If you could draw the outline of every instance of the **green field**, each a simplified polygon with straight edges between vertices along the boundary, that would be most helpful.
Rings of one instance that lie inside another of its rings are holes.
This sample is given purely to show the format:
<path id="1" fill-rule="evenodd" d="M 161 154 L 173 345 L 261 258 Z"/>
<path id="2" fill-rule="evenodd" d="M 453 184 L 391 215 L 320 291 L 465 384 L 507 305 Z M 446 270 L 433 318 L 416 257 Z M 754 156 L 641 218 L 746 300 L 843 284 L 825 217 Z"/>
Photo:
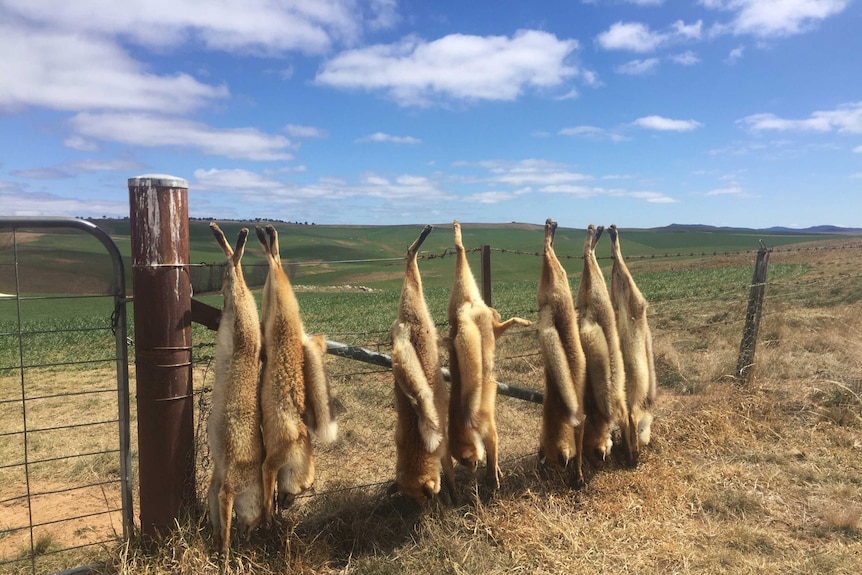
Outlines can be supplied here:
<path id="1" fill-rule="evenodd" d="M 356 285 L 385 289 L 398 288 L 403 269 L 400 258 L 421 229 L 420 225 L 371 227 L 363 226 L 312 226 L 278 223 L 282 259 L 295 284 L 314 286 Z M 17 248 L 20 293 L 106 293 L 111 277 L 111 266 L 101 245 L 89 235 L 76 231 L 64 233 L 17 233 Z M 625 256 L 632 262 L 642 258 L 677 256 L 683 259 L 718 253 L 755 251 L 762 240 L 769 248 L 838 239 L 849 241 L 853 237 L 822 234 L 786 234 L 764 233 L 747 230 L 703 230 L 683 229 L 623 230 L 621 234 Z M 485 244 L 492 248 L 493 282 L 535 281 L 541 266 L 542 226 L 526 224 L 465 224 L 463 228 L 463 241 L 468 250 L 477 250 Z M 442 256 L 453 246 L 451 223 L 438 226 L 424 243 L 422 253 L 429 257 L 422 263 L 423 279 L 428 287 L 446 287 L 451 281 L 452 260 Z M 223 256 L 205 221 L 194 220 L 189 223 L 190 263 L 195 267 L 222 264 Z M 556 251 L 573 274 L 579 270 L 585 230 L 560 227 L 555 242 Z M 131 289 L 131 246 L 128 220 L 96 220 L 97 224 L 112 236 L 124 258 L 127 287 Z M 264 264 L 260 247 L 252 232 L 243 262 L 249 271 Z M 10 232 L 2 232 L 0 236 L 0 270 L 10 269 L 14 261 Z M 14 273 L 0 273 L 0 293 L 16 293 Z M 235 238 L 240 226 L 252 227 L 254 223 L 220 222 L 229 240 Z M 602 239 L 597 250 L 600 258 L 610 257 L 609 241 Z M 471 264 L 478 270 L 479 254 L 473 251 L 470 255 Z"/>

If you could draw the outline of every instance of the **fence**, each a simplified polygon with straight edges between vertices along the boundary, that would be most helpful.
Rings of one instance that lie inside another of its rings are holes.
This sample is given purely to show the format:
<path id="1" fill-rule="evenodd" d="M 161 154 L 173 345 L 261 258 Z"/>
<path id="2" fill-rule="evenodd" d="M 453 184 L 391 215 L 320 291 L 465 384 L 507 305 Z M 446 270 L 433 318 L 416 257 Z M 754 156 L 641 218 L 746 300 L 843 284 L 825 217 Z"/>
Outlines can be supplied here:
<path id="1" fill-rule="evenodd" d="M 827 292 L 835 303 L 862 296 L 862 273 L 845 275 L 839 284 L 828 278 L 817 280 L 802 279 L 808 272 L 805 262 L 828 254 L 843 258 L 862 257 L 862 243 L 846 242 L 819 247 L 785 247 L 768 250 L 669 253 L 627 258 L 636 280 L 650 301 L 650 319 L 656 343 L 660 387 L 666 392 L 692 395 L 714 381 L 749 381 L 759 373 L 751 353 L 758 334 L 750 335 L 759 318 L 770 349 L 795 307 L 787 302 L 804 301 L 817 306 Z M 314 302 L 322 293 L 304 289 L 302 274 L 294 277 L 307 330 L 326 333 L 330 341 L 328 370 L 338 397 L 341 438 L 332 446 L 317 446 L 318 470 L 317 491 L 303 496 L 315 503 L 295 512 L 300 519 L 327 512 L 326 499 L 345 497 L 352 492 L 361 504 L 364 497 L 373 499 L 394 471 L 392 380 L 388 367 L 390 345 L 387 325 L 394 319 L 397 293 L 391 295 L 390 317 L 369 319 L 369 324 L 331 330 L 329 318 L 348 314 L 327 300 L 323 314 Z M 541 401 L 543 367 L 534 328 L 514 329 L 498 342 L 497 365 L 499 380 L 528 402 L 516 401 L 502 389 L 498 400 L 501 464 L 504 474 L 520 467 L 534 465 L 541 414 L 536 403 Z M 212 345 L 199 336 L 195 354 L 195 384 L 199 422 L 205 420 L 208 409 Z M 493 295 L 504 316 L 518 315 L 535 321 L 539 315 L 534 296 L 536 283 L 514 299 L 509 292 Z M 446 290 L 425 290 L 440 334 L 448 330 L 445 320 Z M 576 294 L 581 257 L 558 254 L 572 277 Z M 199 482 L 209 477 L 209 464 L 203 435 L 199 434 Z M 542 254 L 505 250 L 474 248 L 471 252 L 504 253 L 535 262 Z M 771 255 L 773 298 L 767 293 L 765 272 L 762 253 Z M 665 285 L 672 282 L 685 282 L 687 273 L 697 277 L 697 285 L 687 291 Z M 376 295 L 355 291 L 351 306 L 361 306 L 363 300 L 379 299 Z M 425 261 L 445 257 L 448 253 L 424 254 Z M 736 369 L 737 363 L 746 367 L 742 380 Z M 334 262 L 319 262 L 321 266 L 333 267 Z M 489 273 L 493 266 L 481 265 Z M 760 270 L 752 281 L 752 270 Z M 481 268 L 473 263 L 474 274 Z"/>
<path id="2" fill-rule="evenodd" d="M 90 549 L 108 545 L 130 535 L 133 527 L 125 295 L 123 262 L 111 238 L 91 223 L 68 218 L 42 219 L 0 218 L 0 327 L 0 531 L 0 569 L 15 568 L 41 574 L 88 560 Z M 31 259 L 19 258 L 19 245 L 42 235 L 55 235 L 59 247 L 81 231 L 102 244 L 104 260 L 91 260 L 92 265 L 107 262 L 111 272 L 106 274 L 102 296 L 63 293 L 68 284 L 57 278 L 43 278 Z M 36 285 L 52 285 L 52 295 L 32 295 Z M 43 353 L 46 348 L 63 350 L 53 356 Z M 89 570 L 85 566 L 71 572 Z"/>

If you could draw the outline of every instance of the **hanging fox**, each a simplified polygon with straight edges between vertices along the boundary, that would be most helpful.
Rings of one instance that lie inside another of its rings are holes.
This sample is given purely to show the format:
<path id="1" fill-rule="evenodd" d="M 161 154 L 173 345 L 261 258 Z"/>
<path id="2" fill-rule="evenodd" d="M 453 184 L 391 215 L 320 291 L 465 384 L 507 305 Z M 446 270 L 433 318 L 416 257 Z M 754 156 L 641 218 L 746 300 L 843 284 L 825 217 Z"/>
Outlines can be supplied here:
<path id="1" fill-rule="evenodd" d="M 498 438 L 495 416 L 497 385 L 495 370 L 495 341 L 514 325 L 530 326 L 530 321 L 516 317 L 501 322 L 500 314 L 483 301 L 468 262 L 463 244 L 460 224 L 456 219 L 453 224 L 456 255 L 455 276 L 448 304 L 448 317 L 450 329 L 447 341 L 450 359 L 451 391 L 449 406 L 449 433 L 450 451 L 457 460 L 474 472 L 482 460 L 486 460 L 485 486 L 492 491 L 499 489 L 500 473 L 498 461 Z"/>
<path id="2" fill-rule="evenodd" d="M 578 327 L 578 317 L 566 272 L 556 255 L 553 244 L 557 225 L 553 220 L 547 219 L 545 225 L 543 260 L 537 295 L 539 311 L 538 337 L 544 368 L 545 393 L 543 403 L 539 458 L 540 463 L 565 472 L 569 483 L 573 487 L 578 488 L 584 485 L 583 467 L 584 401 L 586 382 L 586 360 L 580 339 Z"/>
<path id="3" fill-rule="evenodd" d="M 636 284 L 623 258 L 620 246 L 619 233 L 616 225 L 611 225 L 608 230 L 611 241 L 613 260 L 610 297 L 615 314 L 626 378 L 625 385 L 628 413 L 629 447 L 631 464 L 638 464 L 640 447 L 650 444 L 652 416 L 650 410 L 657 396 L 657 386 L 654 362 L 652 334 L 648 323 L 647 312 L 648 303 Z"/>
<path id="4" fill-rule="evenodd" d="M 277 492 L 278 505 L 283 508 L 291 503 L 295 497 L 313 486 L 315 470 L 310 430 L 322 441 L 331 442 L 336 438 L 337 426 L 331 404 L 329 385 L 324 368 L 325 340 L 322 336 L 310 337 L 305 333 L 296 297 L 289 279 L 282 266 L 276 229 L 270 225 L 255 228 L 269 267 L 262 298 L 263 366 L 260 390 L 263 436 L 266 456 L 262 468 L 264 499 L 264 518 L 268 523 L 274 516 L 273 492 Z"/>
<path id="5" fill-rule="evenodd" d="M 431 499 L 441 491 L 441 472 L 446 485 L 446 493 L 452 502 L 456 498 L 453 466 L 447 439 L 447 410 L 448 396 L 439 359 L 436 328 L 427 308 L 417 261 L 418 250 L 433 228 L 428 224 L 408 249 L 405 275 L 398 307 L 397 318 L 391 329 L 392 344 L 392 369 L 395 382 L 394 391 L 397 416 L 395 437 L 396 445 L 396 475 L 395 488 L 421 504 Z"/>
<path id="6" fill-rule="evenodd" d="M 230 543 L 232 512 L 236 512 L 238 532 L 246 536 L 260 524 L 263 511 L 264 493 L 260 469 L 263 461 L 263 446 L 260 431 L 261 420 L 258 402 L 258 384 L 260 368 L 261 333 L 256 303 L 244 280 L 241 263 L 249 230 L 245 227 L 240 231 L 235 248 L 231 248 L 222 231 L 216 223 L 210 223 L 211 230 L 227 258 L 222 287 L 224 302 L 216 338 L 215 355 L 215 378 L 212 395 L 212 408 L 207 425 L 207 433 L 213 464 L 213 472 L 208 492 L 209 512 L 217 548 L 220 547 L 223 565 L 227 562 Z"/>

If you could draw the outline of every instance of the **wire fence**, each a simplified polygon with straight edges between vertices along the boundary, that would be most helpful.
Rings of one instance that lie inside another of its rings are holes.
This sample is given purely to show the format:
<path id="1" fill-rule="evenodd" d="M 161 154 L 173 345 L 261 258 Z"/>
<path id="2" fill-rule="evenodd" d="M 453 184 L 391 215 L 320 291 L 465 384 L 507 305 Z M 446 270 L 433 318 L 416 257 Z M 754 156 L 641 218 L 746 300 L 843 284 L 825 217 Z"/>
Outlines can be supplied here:
<path id="1" fill-rule="evenodd" d="M 650 301 L 649 318 L 657 344 L 659 382 L 662 388 L 673 393 L 696 393 L 709 382 L 734 379 L 734 366 L 743 333 L 756 249 L 735 251 L 672 253 L 626 258 L 631 264 L 636 281 L 657 273 L 650 265 L 661 264 L 660 282 L 699 267 L 684 263 L 668 274 L 662 262 L 674 258 L 699 258 L 708 269 L 711 259 L 721 258 L 719 269 L 726 269 L 729 260 L 738 261 L 737 280 L 666 297 L 646 280 L 642 288 Z M 326 368 L 337 396 L 340 436 L 334 445 L 316 446 L 317 470 L 316 489 L 298 499 L 314 500 L 352 491 L 370 493 L 373 498 L 394 479 L 394 428 L 396 416 L 392 400 L 393 379 L 389 368 L 338 355 L 330 355 Z M 806 302 L 822 305 L 847 301 L 847 293 L 858 289 L 862 297 L 862 273 L 839 275 L 840 285 L 836 285 L 834 277 L 809 278 L 806 266 L 796 264 L 796 259 L 807 260 L 813 253 L 862 256 L 862 243 L 844 243 L 839 245 L 812 247 L 784 247 L 771 250 L 775 279 L 770 281 L 762 317 L 766 338 L 787 321 L 787 313 Z M 541 411 L 536 403 L 498 395 L 498 424 L 502 472 L 534 463 L 537 450 Z M 499 382 L 541 396 L 543 389 L 543 366 L 535 327 L 512 329 L 498 342 L 496 362 Z M 390 354 L 391 345 L 388 329 L 362 329 L 357 325 L 348 330 L 326 332 L 328 339 L 339 343 L 329 349 L 353 345 L 369 352 L 361 355 Z M 209 407 L 213 344 L 201 344 L 195 351 L 198 421 L 205 420 Z M 537 321 L 538 312 L 534 292 L 521 298 L 516 307 L 508 306 L 510 314 Z M 209 478 L 209 463 L 203 434 L 196 441 L 201 448 L 198 471 L 201 484 Z M 532 258 L 543 254 L 492 248 L 491 251 Z M 579 266 L 568 270 L 576 297 Z M 442 336 L 448 332 L 448 323 L 438 315 L 436 326 Z M 422 256 L 429 260 L 452 256 L 452 250 Z M 441 360 L 446 371 L 448 358 L 442 353 Z M 318 262 L 312 265 L 328 266 L 337 262 Z M 567 260 L 580 260 L 581 256 L 568 256 Z M 339 260 L 337 264 L 352 265 L 350 261 Z M 725 359 L 715 365 L 717 355 Z M 313 333 L 314 325 L 305 325 Z"/>

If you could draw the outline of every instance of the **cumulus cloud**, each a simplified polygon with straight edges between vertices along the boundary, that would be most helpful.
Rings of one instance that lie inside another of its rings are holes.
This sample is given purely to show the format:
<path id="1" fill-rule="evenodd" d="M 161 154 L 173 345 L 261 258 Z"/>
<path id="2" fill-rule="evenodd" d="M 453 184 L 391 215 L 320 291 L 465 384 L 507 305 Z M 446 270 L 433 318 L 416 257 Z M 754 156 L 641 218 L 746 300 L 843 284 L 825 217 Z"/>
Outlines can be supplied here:
<path id="1" fill-rule="evenodd" d="M 616 67 L 615 72 L 626 75 L 644 75 L 652 73 L 658 68 L 660 61 L 658 58 L 649 58 L 647 59 L 630 61 Z"/>
<path id="2" fill-rule="evenodd" d="M 771 113 L 761 113 L 748 116 L 738 121 L 754 131 L 804 131 L 849 133 L 854 134 L 862 133 L 862 101 L 844 104 L 833 110 L 821 111 L 815 111 L 808 118 L 798 119 L 785 119 Z"/>
<path id="3" fill-rule="evenodd" d="M 666 32 L 652 31 L 649 26 L 639 22 L 616 22 L 606 31 L 599 34 L 596 38 L 596 42 L 605 50 L 625 50 L 643 53 L 653 52 L 659 48 L 679 42 L 701 38 L 702 31 L 702 21 L 687 25 L 681 19 L 672 24 Z"/>
<path id="4" fill-rule="evenodd" d="M 77 0 L 70 2 L 63 0 L 3 0 L 7 9 L 28 20 L 60 30 L 98 36 L 121 36 L 146 47 L 165 49 L 188 42 L 199 43 L 209 49 L 276 54 L 291 51 L 319 54 L 330 50 L 335 42 L 352 43 L 361 35 L 362 23 L 354 0 L 222 0 L 206 3 L 171 0 L 124 0 L 121 10 L 110 0 Z M 375 27 L 387 27 L 394 23 L 392 2 L 374 0 L 368 14 Z"/>
<path id="5" fill-rule="evenodd" d="M 692 120 L 679 120 L 671 119 L 656 115 L 642 117 L 635 120 L 633 124 L 642 128 L 660 131 L 674 131 L 685 132 L 694 130 L 702 126 L 702 123 Z"/>
<path id="6" fill-rule="evenodd" d="M 88 138 L 146 147 L 168 147 L 191 148 L 206 154 L 224 156 L 229 158 L 265 161 L 293 159 L 286 150 L 294 146 L 285 136 L 266 134 L 254 128 L 234 128 L 230 129 L 216 128 L 203 123 L 182 119 L 140 113 L 84 113 L 78 114 L 70 119 L 70 124 L 76 132 Z"/>
<path id="7" fill-rule="evenodd" d="M 316 83 L 342 89 L 358 89 L 383 92 L 402 106 L 430 105 L 437 98 L 472 101 L 481 100 L 515 100 L 528 88 L 554 88 L 577 74 L 577 69 L 565 63 L 566 58 L 578 48 L 577 40 L 559 40 L 553 35 L 542 31 L 522 30 L 511 36 L 481 36 L 454 34 L 429 42 L 412 36 L 394 44 L 376 45 L 346 51 L 325 62 L 316 76 Z"/>
<path id="8" fill-rule="evenodd" d="M 700 0 L 700 3 L 708 8 L 716 9 L 733 13 L 732 19 L 728 22 L 717 25 L 712 30 L 713 34 L 730 33 L 737 35 L 750 35 L 761 38 L 774 38 L 785 37 L 807 32 L 823 20 L 842 12 L 849 3 L 849 0 L 774 0 L 770 1 L 756 0 Z"/>
<path id="9" fill-rule="evenodd" d="M 357 139 L 356 142 L 360 143 L 367 142 L 386 143 L 405 144 L 409 144 L 413 145 L 421 143 L 421 140 L 417 138 L 409 136 L 396 136 L 380 132 L 377 132 Z"/>
<path id="10" fill-rule="evenodd" d="M 39 106 L 53 109 L 75 111 L 101 109 L 124 110 L 156 110 L 164 112 L 186 112 L 208 103 L 226 98 L 229 94 L 227 87 L 204 84 L 186 74 L 158 75 L 147 72 L 142 65 L 113 43 L 102 38 L 84 36 L 76 33 L 26 29 L 0 23 L 0 78 L 7 79 L 0 83 L 0 108 Z"/>

